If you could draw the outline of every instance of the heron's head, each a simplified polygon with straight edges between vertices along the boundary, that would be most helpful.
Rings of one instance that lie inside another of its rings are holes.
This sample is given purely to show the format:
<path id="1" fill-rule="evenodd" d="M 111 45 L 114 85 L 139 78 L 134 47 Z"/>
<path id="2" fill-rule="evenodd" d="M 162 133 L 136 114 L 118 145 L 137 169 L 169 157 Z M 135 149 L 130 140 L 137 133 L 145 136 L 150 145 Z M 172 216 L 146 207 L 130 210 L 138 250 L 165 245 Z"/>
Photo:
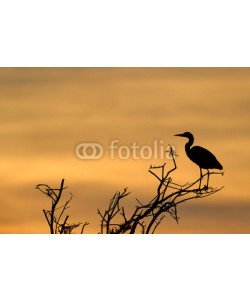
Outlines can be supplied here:
<path id="1" fill-rule="evenodd" d="M 193 135 L 189 132 L 185 132 L 181 134 L 176 134 L 175 136 L 185 137 L 191 140 L 192 138 L 193 140 Z"/>

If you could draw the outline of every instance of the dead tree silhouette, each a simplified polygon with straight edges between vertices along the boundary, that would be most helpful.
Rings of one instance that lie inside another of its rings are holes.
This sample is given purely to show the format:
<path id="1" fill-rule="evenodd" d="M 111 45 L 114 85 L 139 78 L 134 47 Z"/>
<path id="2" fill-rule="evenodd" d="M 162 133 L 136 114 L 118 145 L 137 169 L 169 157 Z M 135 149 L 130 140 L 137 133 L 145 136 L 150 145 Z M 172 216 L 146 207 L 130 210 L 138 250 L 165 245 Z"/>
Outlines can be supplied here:
<path id="1" fill-rule="evenodd" d="M 207 186 L 208 188 L 209 180 L 209 176 L 210 174 L 209 169 L 217 169 L 222 170 L 223 168 L 222 166 L 217 159 L 211 152 L 204 148 L 199 146 L 194 146 L 191 148 L 194 142 L 194 138 L 191 132 L 186 132 L 182 134 L 176 134 L 175 136 L 185 137 L 188 138 L 188 142 L 185 145 L 185 151 L 190 160 L 192 161 L 199 166 L 200 170 L 200 177 L 202 180 L 202 169 L 207 169 Z M 201 184 L 201 179 L 199 184 L 199 188 Z"/>
<path id="2" fill-rule="evenodd" d="M 218 188 L 208 187 L 207 186 L 196 188 L 197 183 L 207 176 L 218 174 L 223 175 L 225 172 L 213 172 L 202 174 L 200 178 L 192 182 L 181 185 L 174 182 L 172 176 L 177 167 L 175 158 L 176 154 L 170 145 L 169 155 L 173 164 L 172 168 L 167 169 L 166 163 L 160 166 L 150 166 L 149 172 L 157 181 L 156 196 L 148 202 L 144 203 L 136 199 L 137 202 L 132 212 L 129 212 L 122 203 L 130 193 L 126 187 L 122 192 L 116 192 L 110 201 L 108 207 L 103 211 L 99 210 L 97 211 L 100 218 L 100 234 L 130 234 L 141 233 L 145 234 L 154 233 L 165 217 L 168 213 L 178 224 L 179 219 L 178 212 L 179 205 L 194 199 L 198 199 L 210 196 L 220 191 L 223 187 Z M 78 227 L 83 223 L 71 224 L 67 223 L 69 216 L 64 217 L 62 222 L 60 221 L 65 211 L 68 207 L 68 204 L 72 197 L 63 205 L 57 208 L 64 188 L 64 180 L 62 180 L 61 185 L 59 189 L 53 189 L 45 184 L 40 184 L 36 187 L 52 200 L 50 210 L 43 210 L 45 216 L 51 233 L 72 233 L 73 229 Z M 85 227 L 89 223 L 85 222 L 82 226 L 82 234 Z M 56 216 L 58 209 L 61 212 Z"/>
<path id="3" fill-rule="evenodd" d="M 62 201 L 62 197 L 63 191 L 68 187 L 64 187 L 64 180 L 62 178 L 61 183 L 59 188 L 53 188 L 46 184 L 39 184 L 35 187 L 41 192 L 49 197 L 51 201 L 51 206 L 50 210 L 43 209 L 43 212 L 50 229 L 50 234 L 64 234 L 68 233 L 68 234 L 72 233 L 74 229 L 78 228 L 81 224 L 81 233 L 83 233 L 85 228 L 88 224 L 88 222 L 82 223 L 68 223 L 69 215 L 65 215 L 65 211 L 70 208 L 69 204 L 74 196 L 70 193 L 70 198 L 63 204 L 59 206 L 63 200 Z"/>
<path id="4" fill-rule="evenodd" d="M 158 183 L 155 197 L 150 201 L 148 203 L 144 204 L 137 200 L 138 204 L 130 215 L 131 216 L 127 216 L 124 206 L 121 205 L 121 200 L 130 194 L 128 193 L 126 188 L 122 193 L 117 192 L 111 200 L 108 208 L 103 212 L 98 211 L 101 218 L 100 227 L 100 233 L 127 233 L 131 234 L 136 233 L 154 233 L 157 228 L 167 214 L 168 214 L 178 223 L 179 218 L 177 209 L 180 204 L 194 199 L 208 197 L 224 188 L 209 188 L 205 187 L 196 189 L 195 186 L 200 179 L 200 178 L 190 183 L 182 185 L 173 182 L 172 175 L 177 168 L 175 157 L 176 155 L 172 147 L 170 146 L 169 154 L 172 159 L 173 164 L 173 168 L 169 170 L 166 170 L 166 163 L 160 166 L 151 166 L 149 172 L 156 178 Z M 210 174 L 225 174 L 220 172 L 211 172 Z M 201 175 L 201 179 L 209 175 L 205 174 Z M 116 221 L 118 216 L 119 222 Z"/>

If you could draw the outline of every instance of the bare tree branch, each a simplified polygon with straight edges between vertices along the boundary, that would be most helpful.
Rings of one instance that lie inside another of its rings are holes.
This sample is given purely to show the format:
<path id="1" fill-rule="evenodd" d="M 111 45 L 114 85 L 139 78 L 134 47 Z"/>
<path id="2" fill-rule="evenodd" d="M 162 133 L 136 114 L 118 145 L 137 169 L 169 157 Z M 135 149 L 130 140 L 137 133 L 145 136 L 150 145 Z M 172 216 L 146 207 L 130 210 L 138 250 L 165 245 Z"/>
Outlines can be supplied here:
<path id="1" fill-rule="evenodd" d="M 136 200 L 138 204 L 130 216 L 128 217 L 125 208 L 121 204 L 122 199 L 128 196 L 127 188 L 121 193 L 117 192 L 111 200 L 107 209 L 102 214 L 99 209 L 98 212 L 101 218 L 100 225 L 100 233 L 117 233 L 115 234 L 126 233 L 154 233 L 165 217 L 166 212 L 178 223 L 179 219 L 178 214 L 178 206 L 193 199 L 208 197 L 221 190 L 223 188 L 214 188 L 205 186 L 202 188 L 195 188 L 195 185 L 208 175 L 208 173 L 203 175 L 195 181 L 181 185 L 173 182 L 172 175 L 177 168 L 177 165 L 175 160 L 176 154 L 170 145 L 169 153 L 173 163 L 173 167 L 166 171 L 166 163 L 160 166 L 150 166 L 149 173 L 157 179 L 158 183 L 156 191 L 156 196 L 145 204 L 137 199 Z M 223 175 L 223 172 L 211 172 L 210 175 L 218 174 Z M 160 170 L 160 174 L 155 173 Z"/>
<path id="2" fill-rule="evenodd" d="M 62 199 L 63 191 L 67 188 L 64 185 L 64 179 L 62 179 L 59 188 L 53 188 L 46 184 L 37 184 L 36 188 L 51 199 L 51 206 L 50 210 L 43 209 L 44 215 L 49 226 L 50 232 L 51 234 L 55 234 L 60 233 L 58 234 L 72 233 L 74 229 L 78 228 L 82 223 L 74 223 L 72 224 L 68 223 L 69 215 L 64 216 L 66 209 L 70 209 L 68 205 L 74 196 L 70 192 L 70 198 L 63 204 L 59 206 L 60 203 L 64 201 Z M 85 222 L 82 227 L 81 232 L 82 233 L 84 232 L 84 228 L 90 223 Z M 63 217 L 64 221 L 62 223 L 61 220 Z"/>

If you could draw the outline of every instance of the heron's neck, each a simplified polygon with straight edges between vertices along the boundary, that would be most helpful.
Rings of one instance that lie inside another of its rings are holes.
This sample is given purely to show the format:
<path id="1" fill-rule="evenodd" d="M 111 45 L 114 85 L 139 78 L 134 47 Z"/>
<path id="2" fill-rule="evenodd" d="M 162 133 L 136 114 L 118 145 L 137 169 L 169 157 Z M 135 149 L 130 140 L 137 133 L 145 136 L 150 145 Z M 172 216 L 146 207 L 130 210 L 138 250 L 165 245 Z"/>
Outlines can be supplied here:
<path id="1" fill-rule="evenodd" d="M 185 143 L 185 148 L 186 152 L 189 152 L 192 145 L 193 145 L 194 139 L 192 136 L 186 144 Z"/>

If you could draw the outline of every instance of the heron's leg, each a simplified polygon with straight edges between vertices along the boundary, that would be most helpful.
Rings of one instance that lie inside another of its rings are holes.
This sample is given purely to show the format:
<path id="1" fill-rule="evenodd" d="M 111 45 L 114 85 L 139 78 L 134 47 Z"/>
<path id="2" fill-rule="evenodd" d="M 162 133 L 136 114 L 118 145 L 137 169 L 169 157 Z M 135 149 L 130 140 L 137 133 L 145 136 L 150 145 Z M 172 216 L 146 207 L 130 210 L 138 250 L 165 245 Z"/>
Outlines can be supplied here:
<path id="1" fill-rule="evenodd" d="M 207 180 L 207 189 L 209 186 L 209 178 L 210 174 L 209 169 L 207 169 L 208 173 L 206 174 L 208 175 Z"/>
<path id="2" fill-rule="evenodd" d="M 202 175 L 202 171 L 200 167 L 200 177 L 199 186 L 199 190 L 201 187 L 201 183 Z"/>

